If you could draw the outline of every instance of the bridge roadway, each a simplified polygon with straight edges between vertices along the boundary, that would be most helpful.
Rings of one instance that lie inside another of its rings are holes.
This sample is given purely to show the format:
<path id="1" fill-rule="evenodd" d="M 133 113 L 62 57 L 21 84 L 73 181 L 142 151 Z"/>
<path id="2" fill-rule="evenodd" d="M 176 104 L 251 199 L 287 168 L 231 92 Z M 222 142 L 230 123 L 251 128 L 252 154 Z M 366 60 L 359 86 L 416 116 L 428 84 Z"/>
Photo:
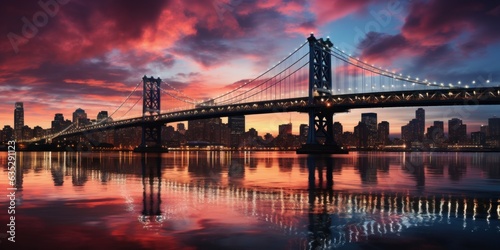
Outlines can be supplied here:
<path id="1" fill-rule="evenodd" d="M 61 133 L 52 138 L 76 136 L 94 132 L 131 127 L 138 127 L 145 123 L 169 123 L 190 120 L 241 115 L 261 114 L 283 112 L 308 112 L 311 108 L 326 109 L 330 109 L 335 113 L 346 112 L 352 109 L 367 108 L 405 107 L 428 106 L 471 105 L 496 105 L 500 104 L 500 87 L 482 87 L 478 88 L 461 88 L 426 90 L 415 90 L 388 92 L 380 92 L 334 95 L 329 96 L 323 93 L 322 96 L 315 96 L 314 104 L 308 104 L 308 97 L 293 98 L 289 99 L 262 101 L 216 106 L 203 106 L 192 109 L 167 113 L 143 118 L 141 117 L 100 124 L 95 124 L 69 130 Z"/>

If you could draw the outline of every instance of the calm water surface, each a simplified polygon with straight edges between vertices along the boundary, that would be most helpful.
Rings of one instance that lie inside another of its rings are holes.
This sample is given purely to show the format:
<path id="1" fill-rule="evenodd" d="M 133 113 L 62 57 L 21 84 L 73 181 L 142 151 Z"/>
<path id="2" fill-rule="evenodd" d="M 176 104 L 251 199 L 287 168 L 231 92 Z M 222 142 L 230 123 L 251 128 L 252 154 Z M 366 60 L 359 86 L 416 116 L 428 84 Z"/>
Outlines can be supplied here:
<path id="1" fill-rule="evenodd" d="M 171 152 L 166 154 L 143 156 L 131 153 L 75 153 L 25 152 L 17 154 L 16 243 L 8 244 L 6 237 L 7 209 L 7 154 L 0 151 L 0 193 L 4 198 L 0 198 L 0 249 L 281 249 L 497 249 L 500 245 L 500 153 L 360 153 L 352 152 L 347 156 L 309 157 L 288 152 Z"/>

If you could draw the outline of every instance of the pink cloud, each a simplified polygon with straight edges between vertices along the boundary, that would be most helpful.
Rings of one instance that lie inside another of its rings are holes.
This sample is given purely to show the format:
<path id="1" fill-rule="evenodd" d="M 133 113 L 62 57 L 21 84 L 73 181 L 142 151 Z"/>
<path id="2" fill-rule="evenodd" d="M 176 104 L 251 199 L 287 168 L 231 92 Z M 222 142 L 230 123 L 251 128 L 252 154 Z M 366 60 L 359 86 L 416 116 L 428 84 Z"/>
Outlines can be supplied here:
<path id="1" fill-rule="evenodd" d="M 310 8 L 312 12 L 316 15 L 317 20 L 319 24 L 325 24 L 342 18 L 346 16 L 354 13 L 358 13 L 362 11 L 370 4 L 376 2 L 372 0 L 352 0 L 348 1 L 336 0 L 313 0 L 310 4 Z"/>

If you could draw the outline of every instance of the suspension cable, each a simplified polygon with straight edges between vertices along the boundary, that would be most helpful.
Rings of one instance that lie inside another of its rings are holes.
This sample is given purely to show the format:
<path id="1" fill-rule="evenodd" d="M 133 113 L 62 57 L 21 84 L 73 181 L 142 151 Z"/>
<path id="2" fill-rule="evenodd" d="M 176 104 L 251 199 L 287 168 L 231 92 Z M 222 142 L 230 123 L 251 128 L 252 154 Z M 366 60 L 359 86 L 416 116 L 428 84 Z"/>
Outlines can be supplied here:
<path id="1" fill-rule="evenodd" d="M 108 116 L 110 118 L 119 110 L 132 95 L 137 89 L 142 82 L 142 79 L 135 87 L 132 91 L 126 98 L 112 114 Z M 104 119 L 99 123 L 103 123 L 102 122 L 107 120 L 108 119 Z"/>
<path id="2" fill-rule="evenodd" d="M 214 100 L 219 99 L 232 93 L 255 81 L 266 74 L 272 70 L 276 68 L 289 58 L 296 53 L 307 44 L 308 44 L 308 40 L 301 45 L 292 53 L 286 57 L 281 61 L 277 64 L 267 70 L 261 74 L 249 81 L 243 84 L 229 92 L 223 94 L 216 97 L 211 100 Z"/>
<path id="3" fill-rule="evenodd" d="M 257 85 L 246 91 L 236 95 L 220 103 L 221 104 L 230 104 L 230 102 L 229 101 L 246 94 L 255 89 L 265 84 L 273 79 L 274 79 L 279 75 L 291 68 L 304 58 L 309 55 L 309 52 L 308 52 L 301 57 L 292 64 L 286 68 L 281 71 L 277 73 L 273 76 L 269 78 Z M 274 86 L 279 82 L 282 82 L 280 81 L 277 82 L 264 89 L 267 89 L 271 87 Z M 248 99 L 248 97 L 246 97 L 242 99 Z M 305 66 L 301 66 L 299 69 L 303 67 Z M 261 92 L 256 92 L 259 93 Z M 255 95 L 250 95 L 253 96 Z"/>
<path id="4" fill-rule="evenodd" d="M 330 54 L 338 59 L 356 67 L 369 71 L 375 74 L 390 77 L 399 80 L 417 84 L 422 85 L 429 86 L 442 87 L 449 88 L 445 85 L 440 85 L 436 83 L 432 83 L 426 80 L 424 81 L 420 81 L 417 79 L 414 80 L 407 77 L 406 78 L 400 75 L 398 75 L 387 70 L 380 69 L 372 65 L 365 63 L 360 60 L 349 55 L 337 48 L 333 47 Z"/>

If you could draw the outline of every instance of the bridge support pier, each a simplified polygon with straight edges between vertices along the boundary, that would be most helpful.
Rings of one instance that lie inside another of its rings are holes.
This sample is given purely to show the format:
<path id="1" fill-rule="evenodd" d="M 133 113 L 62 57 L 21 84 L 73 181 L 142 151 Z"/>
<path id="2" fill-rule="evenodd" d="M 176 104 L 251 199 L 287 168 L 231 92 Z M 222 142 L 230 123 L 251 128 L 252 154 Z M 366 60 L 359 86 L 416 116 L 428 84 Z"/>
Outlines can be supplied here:
<path id="1" fill-rule="evenodd" d="M 160 78 L 156 79 L 152 77 L 149 78 L 145 76 L 143 78 L 143 109 L 142 134 L 141 145 L 133 151 L 138 152 L 167 152 L 167 149 L 162 147 L 161 134 L 162 124 L 158 122 L 155 122 L 155 116 L 160 115 L 160 86 L 161 80 Z"/>
<path id="2" fill-rule="evenodd" d="M 331 48 L 333 45 L 330 40 L 316 39 L 313 34 L 308 38 L 310 50 L 309 57 L 309 94 L 307 111 L 309 115 L 309 126 L 307 142 L 296 152 L 300 154 L 344 154 L 349 153 L 335 143 L 333 129 L 333 116 L 334 112 L 330 106 L 318 107 L 316 97 L 320 96 L 331 97 L 332 89 L 332 77 Z"/>

